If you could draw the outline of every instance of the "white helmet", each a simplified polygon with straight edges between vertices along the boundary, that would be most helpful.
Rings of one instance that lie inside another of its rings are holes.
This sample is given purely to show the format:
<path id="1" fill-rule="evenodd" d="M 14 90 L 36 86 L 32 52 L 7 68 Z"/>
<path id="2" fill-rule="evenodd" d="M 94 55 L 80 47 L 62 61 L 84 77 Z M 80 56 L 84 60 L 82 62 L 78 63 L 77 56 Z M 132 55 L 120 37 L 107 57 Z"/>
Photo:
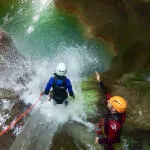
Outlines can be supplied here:
<path id="1" fill-rule="evenodd" d="M 56 68 L 56 74 L 60 76 L 65 76 L 66 72 L 67 72 L 67 68 L 65 64 L 63 63 L 59 63 Z"/>

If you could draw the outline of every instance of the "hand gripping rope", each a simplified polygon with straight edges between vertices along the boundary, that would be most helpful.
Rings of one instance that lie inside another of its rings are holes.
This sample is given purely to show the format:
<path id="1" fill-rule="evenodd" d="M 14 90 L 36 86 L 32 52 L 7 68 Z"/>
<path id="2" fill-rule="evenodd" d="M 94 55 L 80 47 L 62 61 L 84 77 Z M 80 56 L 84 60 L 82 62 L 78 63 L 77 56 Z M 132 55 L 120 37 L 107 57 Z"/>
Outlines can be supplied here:
<path id="1" fill-rule="evenodd" d="M 11 124 L 5 129 L 1 132 L 0 131 L 0 136 L 1 136 L 5 133 L 10 129 L 12 128 L 10 127 L 12 127 L 21 119 L 27 115 L 25 114 L 28 114 L 37 104 L 41 99 L 42 98 L 42 94 L 41 94 L 37 101 L 28 109 L 22 114 Z"/>

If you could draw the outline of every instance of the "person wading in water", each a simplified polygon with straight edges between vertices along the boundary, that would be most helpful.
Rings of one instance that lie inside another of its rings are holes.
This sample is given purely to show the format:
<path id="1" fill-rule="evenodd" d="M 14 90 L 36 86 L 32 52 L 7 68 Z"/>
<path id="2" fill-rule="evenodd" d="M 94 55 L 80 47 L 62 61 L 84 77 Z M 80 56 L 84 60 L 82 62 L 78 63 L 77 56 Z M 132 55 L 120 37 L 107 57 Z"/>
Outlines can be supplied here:
<path id="1" fill-rule="evenodd" d="M 50 77 L 49 81 L 48 82 L 44 91 L 44 92 L 40 93 L 43 95 L 47 95 L 50 94 L 50 100 L 52 100 L 54 104 L 63 104 L 68 105 L 68 94 L 69 92 L 69 96 L 74 99 L 75 97 L 72 87 L 70 79 L 69 79 L 65 76 L 67 71 L 67 68 L 65 64 L 63 63 L 59 63 L 56 68 L 56 72 L 55 72 L 53 77 Z M 52 91 L 50 91 L 51 89 L 52 87 Z"/>

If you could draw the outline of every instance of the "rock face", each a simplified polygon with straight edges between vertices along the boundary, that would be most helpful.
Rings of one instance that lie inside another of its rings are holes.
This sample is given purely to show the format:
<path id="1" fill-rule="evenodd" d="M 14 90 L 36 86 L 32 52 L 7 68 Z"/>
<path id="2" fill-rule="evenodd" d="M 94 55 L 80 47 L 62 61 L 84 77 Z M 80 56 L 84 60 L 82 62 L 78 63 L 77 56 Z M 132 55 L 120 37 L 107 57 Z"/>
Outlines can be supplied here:
<path id="1" fill-rule="evenodd" d="M 57 131 L 56 131 L 50 146 L 50 150 L 61 150 L 59 149 L 67 150 L 72 149 L 70 150 L 74 150 L 83 149 L 81 150 L 93 149 L 97 150 L 102 149 L 100 146 L 96 146 L 94 143 L 94 134 L 92 134 L 86 126 L 82 124 L 75 122 L 66 122 L 62 127 L 61 125 Z"/>
<path id="2" fill-rule="evenodd" d="M 150 87 L 150 83 L 148 82 L 137 79 L 134 73 L 130 73 L 123 76 L 121 79 L 115 81 L 117 82 L 113 85 L 112 86 L 112 94 L 115 95 L 120 95 L 124 97 L 128 102 L 127 117 L 127 118 L 126 122 L 124 126 L 127 133 L 128 133 L 131 131 L 137 131 L 137 132 L 141 130 L 141 132 L 148 131 L 150 134 L 150 117 L 149 115 L 150 111 L 149 109 L 150 105 L 149 101 L 150 95 L 149 91 Z M 141 139 L 144 134 L 142 135 L 141 133 Z"/>
<path id="3" fill-rule="evenodd" d="M 137 1 L 133 0 L 128 1 L 126 0 L 92 0 L 94 1 L 86 0 L 55 0 L 56 6 L 61 9 L 72 13 L 78 17 L 81 22 L 85 24 L 86 32 L 89 32 L 92 36 L 103 39 L 109 42 L 113 45 L 114 49 L 118 54 L 114 59 L 111 66 L 112 70 L 111 71 L 116 73 L 114 74 L 120 76 L 129 71 L 134 70 L 146 68 L 146 69 L 150 68 L 150 50 L 149 52 L 150 45 L 149 41 L 150 39 L 149 34 L 150 36 L 150 1 L 141 0 Z"/>
<path id="4" fill-rule="evenodd" d="M 92 0 L 94 1 L 86 0 L 55 0 L 55 3 L 58 8 L 64 11 L 68 11 L 78 17 L 81 22 L 85 25 L 85 31 L 92 35 L 92 37 L 103 39 L 111 43 L 113 47 L 117 54 L 112 61 L 110 68 L 107 72 L 102 74 L 102 78 L 111 91 L 113 95 L 118 95 L 122 96 L 126 98 L 128 102 L 127 116 L 127 120 L 124 126 L 124 130 L 123 135 L 131 136 L 140 141 L 147 140 L 150 132 L 150 101 L 149 103 L 150 96 L 149 92 L 150 86 L 149 78 L 150 74 L 150 23 L 150 0 L 129 0 Z M 88 84 L 87 89 L 83 88 L 84 94 L 87 90 L 92 93 L 92 89 L 88 89 L 89 86 L 92 86 L 91 81 Z M 96 97 L 99 90 L 96 88 L 94 88 L 96 92 L 94 93 Z M 92 79 L 93 83 L 95 83 L 95 79 Z M 85 94 L 85 99 L 88 98 Z M 104 99 L 99 97 L 99 101 L 101 98 Z M 140 136 L 136 135 L 140 134 Z"/>
<path id="5" fill-rule="evenodd" d="M 129 145 L 130 149 L 134 149 L 135 147 L 136 146 L 132 144 L 134 143 L 138 143 L 135 145 L 139 145 L 139 149 L 149 149 L 150 145 L 149 143 L 150 125 L 150 101 L 149 103 L 150 95 L 150 91 L 149 93 L 150 86 L 150 82 L 148 82 L 142 77 L 147 73 L 142 73 L 140 77 L 138 73 L 133 72 L 135 73 L 126 74 L 119 79 L 113 78 L 109 73 L 105 73 L 101 74 L 101 77 L 103 81 L 110 91 L 113 96 L 118 95 L 123 97 L 127 100 L 128 104 L 127 110 L 126 114 L 127 114 L 126 122 L 124 123 L 122 133 L 122 137 L 129 141 L 127 142 L 132 141 Z M 104 96 L 101 92 L 101 91 L 97 82 L 95 82 L 95 77 L 91 77 L 88 81 L 84 81 L 82 87 L 84 98 L 86 102 L 85 101 L 85 105 L 87 101 L 89 102 L 88 106 L 92 107 L 92 105 L 97 105 L 97 110 L 93 109 L 94 112 L 89 113 L 88 118 L 90 122 L 94 123 L 98 122 L 100 118 L 102 118 L 107 111 L 105 100 L 106 100 Z M 92 95 L 94 100 L 91 101 L 91 97 Z M 123 139 L 121 145 L 123 145 L 124 141 Z M 97 103 L 94 103 L 96 99 Z M 91 96 L 89 96 L 89 92 L 90 94 Z"/>
<path id="6" fill-rule="evenodd" d="M 15 86 L 13 85 L 20 85 L 18 84 L 25 86 L 25 81 L 29 80 L 29 78 L 24 62 L 24 58 L 18 53 L 16 48 L 10 36 L 5 32 L 1 29 L 0 30 L 0 78 L 1 76 L 0 85 L 0 131 L 4 130 L 4 128 L 12 123 L 12 121 L 28 108 L 30 107 L 30 104 L 26 104 L 22 101 L 20 99 L 18 94 L 14 91 Z M 15 135 L 18 134 L 19 130 L 23 125 L 25 121 L 25 119 L 21 119 L 13 128 L 6 133 L 0 137 L 0 149 L 4 150 L 8 150 L 15 138 Z"/>
<path id="7" fill-rule="evenodd" d="M 0 53 L 3 54 L 11 51 L 13 50 L 9 50 L 13 47 L 14 47 L 12 43 L 12 39 L 8 36 L 8 34 L 1 29 L 0 30 Z"/>
<path id="8" fill-rule="evenodd" d="M 18 52 L 11 38 L 6 32 L 1 29 L 0 30 L 0 62 L 1 66 L 5 64 L 10 63 L 10 64 L 13 63 L 13 64 L 19 62 L 21 58 L 21 56 Z"/>
<path id="9" fill-rule="evenodd" d="M 21 59 L 21 55 L 18 53 L 16 48 L 10 36 L 5 32 L 1 29 L 0 30 L 0 64 L 2 68 L 7 67 L 7 68 L 11 66 L 7 66 L 12 64 L 13 66 L 14 64 L 19 62 Z"/>
<path id="10" fill-rule="evenodd" d="M 22 84 L 24 87 L 25 83 L 26 81 L 27 83 L 30 79 L 29 80 L 29 75 L 26 62 L 24 57 L 18 52 L 10 36 L 5 32 L 1 29 L 0 30 L 0 74 L 1 78 L 0 83 L 0 88 L 14 88 L 15 84 Z"/>
<path id="11" fill-rule="evenodd" d="M 5 89 L 0 89 L 0 131 L 2 131 L 2 127 L 6 125 L 7 124 L 8 126 L 11 120 L 12 122 L 12 117 L 10 120 L 11 109 L 15 104 L 18 100 L 18 96 L 12 91 Z M 14 138 L 15 138 L 11 132 L 9 133 L 7 133 L 0 137 L 0 149 L 5 150 L 7 150 L 11 144 L 14 140 Z M 14 117 L 18 115 L 19 114 L 13 113 L 15 114 L 11 116 Z"/>
<path id="12" fill-rule="evenodd" d="M 11 90 L 5 89 L 0 89 L 0 131 L 3 131 L 4 129 L 3 127 L 7 125 L 10 125 L 15 118 L 17 117 L 30 106 L 28 103 L 28 105 L 24 103 L 25 102 L 19 100 L 19 96 L 15 94 L 15 92 Z M 24 121 L 22 118 L 13 128 L 6 133 L 4 134 L 0 137 L 0 149 L 4 150 L 8 150 L 13 141 L 15 140 L 16 132 L 15 130 L 19 127 L 23 126 L 24 122 Z"/>
<path id="13" fill-rule="evenodd" d="M 13 99 L 11 100 L 15 99 L 19 98 L 18 97 L 15 93 L 9 90 L 5 89 L 0 89 L 0 99 Z"/>

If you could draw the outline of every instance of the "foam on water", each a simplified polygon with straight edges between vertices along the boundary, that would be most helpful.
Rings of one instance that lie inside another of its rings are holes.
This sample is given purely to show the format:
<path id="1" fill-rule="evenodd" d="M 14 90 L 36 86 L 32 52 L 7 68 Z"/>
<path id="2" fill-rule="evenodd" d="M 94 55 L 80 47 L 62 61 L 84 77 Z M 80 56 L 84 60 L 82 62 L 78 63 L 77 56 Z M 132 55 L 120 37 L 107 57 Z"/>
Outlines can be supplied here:
<path id="1" fill-rule="evenodd" d="M 33 79 L 26 85 L 26 86 L 28 90 L 21 95 L 21 99 L 22 99 L 27 103 L 32 103 L 32 104 L 38 99 L 41 92 L 43 91 L 50 76 L 52 76 L 55 71 L 56 65 L 60 62 L 65 62 L 68 68 L 68 72 L 66 76 L 71 79 L 72 84 L 74 92 L 76 97 L 74 101 L 69 101 L 69 105 L 67 106 L 63 105 L 55 105 L 50 101 L 48 101 L 49 97 L 47 96 L 43 96 L 41 102 L 36 106 L 32 112 L 31 117 L 24 129 L 17 139 L 22 141 L 16 142 L 23 145 L 23 141 L 26 146 L 21 148 L 27 150 L 29 145 L 30 145 L 29 141 L 36 137 L 38 141 L 39 137 L 43 137 L 47 134 L 49 138 L 47 142 L 42 140 L 41 146 L 45 143 L 44 147 L 48 147 L 50 141 L 51 143 L 51 140 L 55 131 L 56 131 L 58 126 L 64 124 L 65 122 L 73 120 L 78 122 L 85 123 L 86 117 L 84 102 L 80 85 L 81 80 L 81 76 L 84 66 L 87 62 L 87 60 L 85 64 L 86 53 L 84 58 L 79 52 L 78 49 L 72 48 L 67 48 L 69 49 L 64 49 L 61 53 L 57 53 L 55 58 L 54 58 L 50 60 L 44 59 L 45 60 L 38 59 L 33 61 L 32 66 L 33 73 L 31 78 Z M 48 126 L 49 129 L 49 124 L 54 124 L 51 126 L 49 132 L 44 126 Z M 13 147 L 12 145 L 12 149 L 16 149 L 15 142 Z M 29 132 L 34 130 L 38 131 L 37 133 L 33 132 Z M 45 133 L 46 131 L 49 133 Z M 24 134 L 24 136 L 21 135 Z"/>

